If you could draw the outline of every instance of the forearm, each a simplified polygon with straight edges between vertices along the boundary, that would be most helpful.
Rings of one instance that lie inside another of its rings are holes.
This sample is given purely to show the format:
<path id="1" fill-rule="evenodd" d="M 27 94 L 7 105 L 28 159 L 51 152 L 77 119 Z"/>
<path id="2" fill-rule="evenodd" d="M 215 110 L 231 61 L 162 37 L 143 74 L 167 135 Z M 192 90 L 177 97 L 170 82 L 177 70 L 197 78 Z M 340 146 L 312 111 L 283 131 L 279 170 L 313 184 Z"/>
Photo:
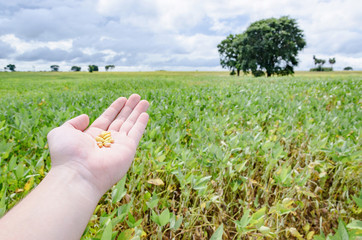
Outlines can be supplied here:
<path id="1" fill-rule="evenodd" d="M 61 166 L 53 168 L 39 185 L 24 199 L 0 220 L 0 239 L 45 239 L 49 240 L 54 239 L 80 239 L 83 232 L 102 194 L 95 189 L 75 171 Z"/>

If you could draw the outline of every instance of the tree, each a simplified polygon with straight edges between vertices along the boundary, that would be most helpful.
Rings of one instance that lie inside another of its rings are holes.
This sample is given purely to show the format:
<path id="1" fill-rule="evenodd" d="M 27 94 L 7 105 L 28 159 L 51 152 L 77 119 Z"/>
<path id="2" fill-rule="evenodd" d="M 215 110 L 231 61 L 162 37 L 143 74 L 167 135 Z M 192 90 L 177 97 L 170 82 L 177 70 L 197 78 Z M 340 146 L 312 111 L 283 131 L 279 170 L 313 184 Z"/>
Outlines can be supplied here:
<path id="1" fill-rule="evenodd" d="M 115 65 L 106 65 L 105 68 L 106 72 L 107 71 L 110 69 L 114 69 L 115 67 Z"/>
<path id="2" fill-rule="evenodd" d="M 323 67 L 323 66 L 326 62 L 327 61 L 323 59 L 319 59 L 314 55 L 313 57 L 314 63 L 316 67 L 317 68 L 311 68 L 310 71 L 333 71 L 333 68 L 332 67 L 328 68 L 330 67 Z M 334 61 L 335 63 L 335 59 L 333 58 L 334 59 L 329 59 L 329 61 L 330 63 Z"/>
<path id="3" fill-rule="evenodd" d="M 230 75 L 234 75 L 236 70 L 238 76 L 239 76 L 241 68 L 240 61 L 241 57 L 240 46 L 239 44 L 241 39 L 243 38 L 243 34 L 238 34 L 236 35 L 230 34 L 227 38 L 217 45 L 218 51 L 220 55 L 220 63 L 223 68 L 227 68 L 231 71 Z"/>
<path id="4" fill-rule="evenodd" d="M 333 68 L 333 64 L 337 63 L 336 62 L 335 58 L 331 58 L 330 57 L 329 62 L 331 65 L 332 70 Z"/>
<path id="5" fill-rule="evenodd" d="M 77 72 L 75 71 L 81 71 L 81 67 L 77 66 L 73 66 L 71 67 L 71 71 Z"/>
<path id="6" fill-rule="evenodd" d="M 59 65 L 52 65 L 50 66 L 51 70 L 52 71 L 56 72 L 59 71 Z"/>
<path id="7" fill-rule="evenodd" d="M 7 69 L 13 72 L 15 71 L 16 66 L 13 64 L 8 64 L 4 69 L 6 70 Z"/>
<path id="8" fill-rule="evenodd" d="M 352 67 L 348 66 L 349 67 L 345 67 L 344 70 L 347 71 L 352 71 L 354 69 Z"/>
<path id="9" fill-rule="evenodd" d="M 218 45 L 219 51 L 221 57 L 220 61 L 222 66 L 230 69 L 243 70 L 244 73 L 250 72 L 255 76 L 263 76 L 265 71 L 268 77 L 274 74 L 281 75 L 294 74 L 294 66 L 298 66 L 298 61 L 297 56 L 298 52 L 304 48 L 306 44 L 302 30 L 298 28 L 296 20 L 286 16 L 278 19 L 274 18 L 264 19 L 251 24 L 244 33 L 235 36 L 231 35 Z"/>
<path id="10" fill-rule="evenodd" d="M 274 18 L 261 20 L 251 24 L 245 32 L 245 37 L 242 42 L 242 61 L 241 66 L 243 71 L 246 72 L 251 71 L 254 75 L 260 71 L 265 71 L 268 77 L 274 74 L 282 75 L 286 75 L 294 73 L 294 69 L 293 67 L 298 65 L 298 60 L 296 57 L 299 51 L 305 47 L 306 43 L 304 39 L 303 31 L 298 28 L 296 20 L 288 17 L 282 17 L 278 19 Z"/>
<path id="11" fill-rule="evenodd" d="M 319 69 L 319 71 L 322 71 L 323 65 L 325 64 L 326 60 L 322 59 L 319 59 L 314 56 L 316 55 L 313 55 L 314 64 L 316 65 L 316 69 Z"/>
<path id="12" fill-rule="evenodd" d="M 94 71 L 98 71 L 98 66 L 96 65 L 89 65 L 88 67 L 88 71 L 91 73 Z"/>

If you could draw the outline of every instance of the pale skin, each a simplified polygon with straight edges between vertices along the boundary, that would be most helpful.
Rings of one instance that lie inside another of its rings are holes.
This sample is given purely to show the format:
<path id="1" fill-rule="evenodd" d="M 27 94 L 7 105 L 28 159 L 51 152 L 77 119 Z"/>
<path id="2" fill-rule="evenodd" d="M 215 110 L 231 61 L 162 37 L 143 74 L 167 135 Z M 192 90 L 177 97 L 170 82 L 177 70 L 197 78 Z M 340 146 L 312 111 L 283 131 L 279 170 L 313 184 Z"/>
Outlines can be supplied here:
<path id="1" fill-rule="evenodd" d="M 98 118 L 89 126 L 89 119 L 87 115 L 83 114 L 66 122 L 61 126 L 52 130 L 47 136 L 52 164 L 51 169 L 41 183 L 25 198 L 5 215 L 0 221 L 0 239 L 42 239 L 47 240 L 70 239 L 80 239 L 95 208 L 102 195 L 116 183 L 123 178 L 131 165 L 139 142 L 146 127 L 149 117 L 146 111 L 149 106 L 148 102 L 140 99 L 140 95 L 134 94 L 128 98 L 119 98 Z M 98 148 L 95 139 L 102 131 L 110 131 L 112 136 L 115 141 L 110 148 Z"/>

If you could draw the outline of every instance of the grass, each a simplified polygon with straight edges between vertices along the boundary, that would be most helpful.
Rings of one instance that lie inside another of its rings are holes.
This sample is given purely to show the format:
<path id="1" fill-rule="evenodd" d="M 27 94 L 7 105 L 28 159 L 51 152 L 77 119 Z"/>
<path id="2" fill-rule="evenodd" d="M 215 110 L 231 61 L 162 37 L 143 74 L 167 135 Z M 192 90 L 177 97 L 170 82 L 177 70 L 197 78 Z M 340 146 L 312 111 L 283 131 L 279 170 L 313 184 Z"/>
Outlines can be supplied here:
<path id="1" fill-rule="evenodd" d="M 361 98 L 362 72 L 297 73 L 294 77 L 254 78 L 249 76 L 233 77 L 224 72 L 149 72 L 127 73 L 0 73 L 0 174 L 0 216 L 13 206 L 41 181 L 51 166 L 46 141 L 47 132 L 72 117 L 86 112 L 93 121 L 115 98 L 137 92 L 152 104 L 149 110 L 150 121 L 141 143 L 133 165 L 126 177 L 102 198 L 84 234 L 82 239 L 126 239 L 132 237 L 156 239 L 208 239 L 214 234 L 215 239 L 264 238 L 322 239 L 329 234 L 337 237 L 346 233 L 352 238 L 361 233 L 362 199 Z"/>

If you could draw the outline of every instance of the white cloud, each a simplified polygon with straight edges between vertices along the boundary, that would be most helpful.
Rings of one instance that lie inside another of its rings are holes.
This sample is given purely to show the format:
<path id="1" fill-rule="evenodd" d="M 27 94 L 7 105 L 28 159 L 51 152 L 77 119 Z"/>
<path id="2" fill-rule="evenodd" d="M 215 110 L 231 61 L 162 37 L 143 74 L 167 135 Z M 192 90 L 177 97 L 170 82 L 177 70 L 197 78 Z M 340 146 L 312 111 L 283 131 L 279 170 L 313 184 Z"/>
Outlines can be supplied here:
<path id="1" fill-rule="evenodd" d="M 13 34 L 8 34 L 6 35 L 0 36 L 0 40 L 8 44 L 12 47 L 16 49 L 19 54 L 39 48 L 44 47 L 46 47 L 53 50 L 55 49 L 59 49 L 68 51 L 72 48 L 72 44 L 73 40 L 72 39 L 56 41 L 38 41 L 34 40 L 26 41 L 21 39 L 17 37 Z"/>

